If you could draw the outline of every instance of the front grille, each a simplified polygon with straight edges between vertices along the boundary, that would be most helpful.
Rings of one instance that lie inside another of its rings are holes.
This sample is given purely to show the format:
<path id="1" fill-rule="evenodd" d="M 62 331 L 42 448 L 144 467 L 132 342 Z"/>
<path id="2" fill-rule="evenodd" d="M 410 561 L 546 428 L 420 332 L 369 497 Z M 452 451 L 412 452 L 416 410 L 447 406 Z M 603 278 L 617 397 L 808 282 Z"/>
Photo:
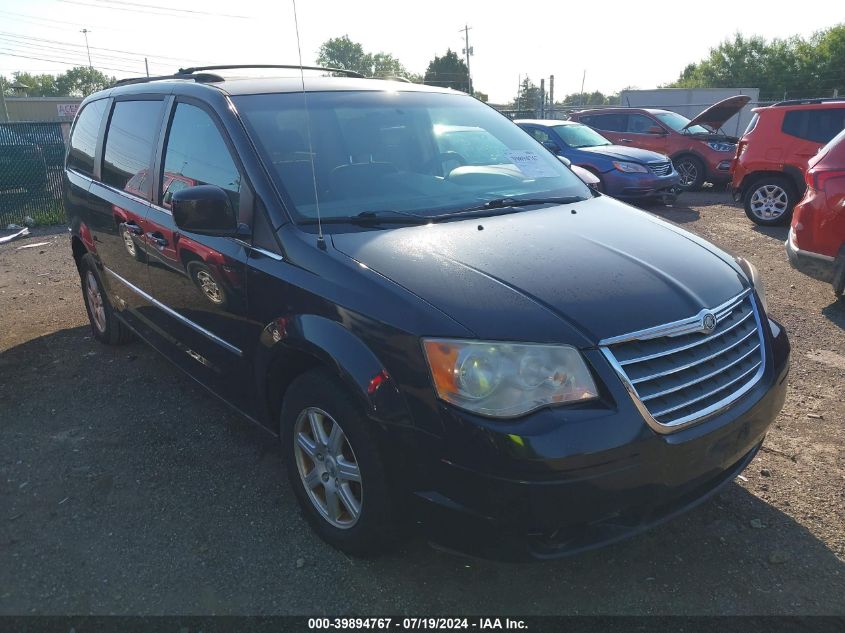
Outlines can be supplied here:
<path id="1" fill-rule="evenodd" d="M 658 162 L 648 163 L 648 167 L 651 172 L 658 176 L 666 176 L 672 172 L 672 164 L 669 160 L 664 162 Z"/>
<path id="2" fill-rule="evenodd" d="M 764 366 L 764 350 L 760 321 L 753 302 L 753 295 L 748 291 L 712 311 L 717 321 L 715 329 L 708 335 L 695 330 L 700 324 L 702 315 L 626 337 L 616 337 L 604 343 L 602 349 L 635 397 L 659 425 L 670 427 L 684 425 L 724 407 L 747 391 L 760 379 Z"/>

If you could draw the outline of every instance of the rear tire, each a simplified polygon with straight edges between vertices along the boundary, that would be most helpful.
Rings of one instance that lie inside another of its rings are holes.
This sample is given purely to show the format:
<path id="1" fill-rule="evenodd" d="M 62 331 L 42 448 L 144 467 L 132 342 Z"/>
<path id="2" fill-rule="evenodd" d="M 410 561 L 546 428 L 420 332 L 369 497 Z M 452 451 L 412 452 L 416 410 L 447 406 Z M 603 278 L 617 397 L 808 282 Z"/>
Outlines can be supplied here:
<path id="1" fill-rule="evenodd" d="M 94 337 L 101 342 L 110 345 L 124 344 L 133 340 L 134 336 L 129 328 L 119 320 L 114 311 L 105 292 L 94 257 L 89 253 L 82 255 L 79 265 L 79 270 L 84 301 Z"/>
<path id="2" fill-rule="evenodd" d="M 789 222 L 798 197 L 795 187 L 787 178 L 779 176 L 762 176 L 751 183 L 747 188 L 744 194 L 744 207 L 747 217 L 755 223 L 762 226 L 772 226 L 784 224 Z"/>
<path id="3" fill-rule="evenodd" d="M 672 160 L 674 167 L 680 176 L 679 187 L 684 191 L 696 191 L 700 190 L 705 180 L 706 173 L 704 163 L 695 156 L 687 155 Z"/>
<path id="4" fill-rule="evenodd" d="M 369 421 L 344 384 L 323 369 L 316 369 L 305 373 L 291 382 L 285 394 L 280 418 L 280 432 L 289 479 L 306 520 L 325 542 L 349 554 L 364 556 L 382 553 L 395 543 L 397 533 L 392 500 L 384 465 Z"/>

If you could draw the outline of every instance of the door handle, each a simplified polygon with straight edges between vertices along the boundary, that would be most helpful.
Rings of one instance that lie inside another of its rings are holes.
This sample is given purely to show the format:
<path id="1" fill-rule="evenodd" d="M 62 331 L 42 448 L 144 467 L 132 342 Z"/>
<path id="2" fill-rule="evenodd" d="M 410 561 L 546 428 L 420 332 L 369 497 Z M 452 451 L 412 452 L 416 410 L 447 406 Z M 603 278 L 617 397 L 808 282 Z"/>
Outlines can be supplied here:
<path id="1" fill-rule="evenodd" d="M 129 232 L 134 235 L 139 235 L 143 234 L 143 229 L 134 222 L 124 222 L 123 225 L 125 229 Z"/>
<path id="2" fill-rule="evenodd" d="M 159 234 L 149 234 L 148 237 L 151 243 L 152 243 L 161 250 L 166 246 L 168 242 L 164 237 Z"/>
<path id="3" fill-rule="evenodd" d="M 623 138 L 619 140 L 624 143 L 632 143 L 633 141 L 631 139 Z"/>

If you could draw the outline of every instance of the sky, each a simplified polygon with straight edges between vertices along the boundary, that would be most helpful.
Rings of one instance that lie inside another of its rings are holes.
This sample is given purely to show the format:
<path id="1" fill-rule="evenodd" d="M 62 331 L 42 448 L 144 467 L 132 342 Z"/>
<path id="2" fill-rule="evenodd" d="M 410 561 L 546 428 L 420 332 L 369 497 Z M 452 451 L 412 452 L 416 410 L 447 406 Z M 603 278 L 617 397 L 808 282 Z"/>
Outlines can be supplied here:
<path id="1" fill-rule="evenodd" d="M 676 79 L 685 66 L 706 56 L 710 48 L 737 32 L 769 38 L 807 35 L 845 20 L 845 3 L 840 0 L 814 0 L 810 10 L 795 10 L 791 2 L 750 0 L 663 4 L 640 1 L 601 0 L 590 2 L 539 0 L 523 3 L 468 0 L 424 0 L 412 3 L 405 0 L 297 0 L 302 63 L 313 64 L 322 41 L 344 35 L 362 44 L 366 51 L 391 53 L 411 71 L 423 73 L 430 60 L 450 48 L 460 53 L 464 46 L 463 25 L 470 25 L 471 69 L 474 87 L 488 94 L 492 103 L 503 103 L 514 99 L 520 77 L 528 74 L 536 84 L 554 74 L 556 99 L 580 90 L 585 75 L 584 90 L 611 93 L 632 85 L 645 90 Z M 299 63 L 292 0 L 166 0 L 64 0 L 0 0 L 0 74 L 8 76 L 15 70 L 57 73 L 88 62 L 82 28 L 87 28 L 93 66 L 119 78 L 145 74 L 144 55 L 149 57 L 151 74 L 167 74 L 187 65 L 243 63 Z"/>

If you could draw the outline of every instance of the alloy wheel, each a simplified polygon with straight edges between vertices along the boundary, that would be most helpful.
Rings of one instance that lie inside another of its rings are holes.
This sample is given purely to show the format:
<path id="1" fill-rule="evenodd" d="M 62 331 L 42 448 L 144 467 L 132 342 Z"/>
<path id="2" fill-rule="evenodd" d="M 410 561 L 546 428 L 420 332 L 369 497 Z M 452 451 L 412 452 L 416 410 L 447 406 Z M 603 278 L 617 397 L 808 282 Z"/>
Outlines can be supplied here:
<path id="1" fill-rule="evenodd" d="M 106 332 L 106 315 L 103 297 L 96 278 L 94 274 L 89 270 L 86 274 L 85 280 L 86 298 L 95 326 L 101 334 Z"/>
<path id="2" fill-rule="evenodd" d="M 698 177 L 698 167 L 692 160 L 682 160 L 676 165 L 676 169 L 680 177 L 680 184 L 685 187 L 692 186 L 696 181 Z"/>
<path id="3" fill-rule="evenodd" d="M 123 230 L 123 240 L 127 251 L 131 256 L 136 257 L 136 247 L 134 242 L 132 236 L 128 230 Z"/>
<path id="4" fill-rule="evenodd" d="M 788 194 L 784 188 L 776 184 L 765 184 L 754 190 L 749 201 L 749 208 L 754 215 L 762 220 L 771 221 L 776 219 L 783 215 L 788 209 L 789 201 Z"/>
<path id="5" fill-rule="evenodd" d="M 339 424 L 324 410 L 314 407 L 307 407 L 298 415 L 294 429 L 294 453 L 298 472 L 309 499 L 321 516 L 334 527 L 345 529 L 353 527 L 360 517 L 363 503 L 363 489 L 360 469 L 350 442 Z"/>

